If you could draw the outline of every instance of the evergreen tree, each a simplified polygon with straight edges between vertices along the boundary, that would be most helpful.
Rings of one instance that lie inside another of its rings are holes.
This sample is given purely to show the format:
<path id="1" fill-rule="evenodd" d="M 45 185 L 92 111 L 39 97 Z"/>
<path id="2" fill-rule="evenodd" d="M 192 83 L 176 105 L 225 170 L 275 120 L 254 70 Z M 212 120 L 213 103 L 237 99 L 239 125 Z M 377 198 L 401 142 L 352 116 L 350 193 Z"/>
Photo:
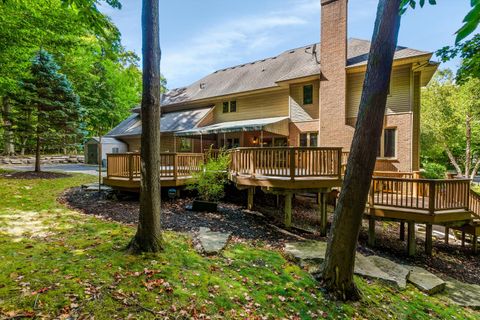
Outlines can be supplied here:
<path id="1" fill-rule="evenodd" d="M 42 144 L 46 141 L 56 141 L 65 145 L 70 141 L 74 141 L 80 130 L 79 125 L 79 121 L 81 117 L 81 109 L 78 96 L 74 92 L 71 84 L 68 80 L 65 75 L 59 72 L 60 67 L 56 63 L 51 55 L 43 49 L 40 49 L 34 57 L 30 70 L 30 77 L 24 80 L 22 84 L 28 96 L 28 100 L 25 105 L 26 113 L 29 113 L 29 118 L 31 122 L 31 130 L 30 134 L 35 136 L 36 144 L 36 154 L 35 171 L 40 172 L 40 153 Z"/>

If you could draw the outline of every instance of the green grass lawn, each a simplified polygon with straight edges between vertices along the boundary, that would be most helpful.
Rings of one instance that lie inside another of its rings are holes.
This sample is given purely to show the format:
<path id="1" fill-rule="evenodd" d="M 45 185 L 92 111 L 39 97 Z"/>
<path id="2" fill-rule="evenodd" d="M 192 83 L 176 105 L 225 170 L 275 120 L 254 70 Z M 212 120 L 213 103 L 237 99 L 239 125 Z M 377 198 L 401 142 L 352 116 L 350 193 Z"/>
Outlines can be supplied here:
<path id="1" fill-rule="evenodd" d="M 297 318 L 418 319 L 451 319 L 478 318 L 480 314 L 470 310 L 448 305 L 446 297 L 428 297 L 409 285 L 407 290 L 399 291 L 378 282 L 355 278 L 364 295 L 362 302 L 343 304 L 326 300 L 312 278 L 298 267 L 287 262 L 279 252 L 243 243 L 231 243 L 222 256 L 206 258 L 196 253 L 186 235 L 168 232 L 164 235 L 166 246 L 164 253 L 155 255 L 131 256 L 122 251 L 134 233 L 134 228 L 84 215 L 71 210 L 56 201 L 59 194 L 67 188 L 94 181 L 95 177 L 76 175 L 72 177 L 54 180 L 9 180 L 0 177 L 0 318 L 19 316 L 45 318 L 68 318 L 68 316 L 101 319 L 152 319 L 158 317 L 184 318 L 209 316 L 213 318 Z"/>

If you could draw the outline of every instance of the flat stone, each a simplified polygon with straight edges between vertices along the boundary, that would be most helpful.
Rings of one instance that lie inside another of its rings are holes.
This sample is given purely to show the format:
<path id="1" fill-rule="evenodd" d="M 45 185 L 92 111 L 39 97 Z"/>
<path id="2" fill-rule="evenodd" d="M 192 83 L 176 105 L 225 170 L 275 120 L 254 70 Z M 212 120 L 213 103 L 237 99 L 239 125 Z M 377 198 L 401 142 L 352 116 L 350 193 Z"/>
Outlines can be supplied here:
<path id="1" fill-rule="evenodd" d="M 402 289 L 406 288 L 407 278 L 410 272 L 407 268 L 388 259 L 378 256 L 371 256 L 367 258 L 369 258 L 375 265 L 377 267 L 382 271 L 389 275 L 395 282 L 398 287 Z"/>
<path id="2" fill-rule="evenodd" d="M 408 277 L 408 281 L 410 282 L 419 289 L 431 295 L 441 292 L 445 289 L 446 283 L 441 279 L 423 268 L 413 266 L 409 266 L 410 272 Z"/>
<path id="3" fill-rule="evenodd" d="M 480 286 L 478 285 L 464 283 L 454 279 L 449 279 L 446 283 L 445 293 L 450 300 L 455 304 L 463 307 L 467 307 L 475 309 L 480 309 Z"/>
<path id="4" fill-rule="evenodd" d="M 216 232 L 212 231 L 208 228 L 200 227 L 197 235 L 197 239 L 199 243 L 197 250 L 208 255 L 211 255 L 219 253 L 226 246 L 231 235 L 231 233 Z"/>
<path id="5" fill-rule="evenodd" d="M 300 242 L 294 242 L 286 243 L 285 246 L 284 251 L 287 258 L 298 264 L 309 272 L 313 274 L 317 273 L 321 271 L 321 267 L 325 259 L 327 244 L 326 242 L 318 241 L 304 241 Z"/>
<path id="6" fill-rule="evenodd" d="M 381 280 L 391 284 L 397 285 L 397 282 L 395 278 L 380 269 L 370 257 L 367 257 L 359 253 L 356 253 L 356 257 L 354 271 L 355 274 L 368 278 Z"/>

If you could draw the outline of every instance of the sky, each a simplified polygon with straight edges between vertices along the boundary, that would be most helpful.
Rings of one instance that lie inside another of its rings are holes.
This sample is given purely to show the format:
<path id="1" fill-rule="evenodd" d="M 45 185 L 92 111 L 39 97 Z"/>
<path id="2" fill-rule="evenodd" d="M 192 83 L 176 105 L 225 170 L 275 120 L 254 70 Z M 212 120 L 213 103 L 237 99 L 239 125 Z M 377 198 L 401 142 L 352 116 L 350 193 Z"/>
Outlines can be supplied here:
<path id="1" fill-rule="evenodd" d="M 162 52 L 161 73 L 166 77 L 168 89 L 186 86 L 219 69 L 277 55 L 287 50 L 318 42 L 320 38 L 320 0 L 160 0 L 160 40 Z M 423 8 L 409 9 L 402 18 L 398 44 L 420 50 L 433 51 L 454 43 L 455 33 L 469 9 L 469 0 L 439 0 L 435 6 L 427 5 Z M 121 10 L 103 6 L 101 10 L 112 18 L 122 34 L 122 42 L 125 47 L 141 56 L 141 0 L 123 0 Z M 378 0 L 349 0 L 348 37 L 371 40 Z M 440 66 L 456 69 L 460 63 L 457 59 Z"/>

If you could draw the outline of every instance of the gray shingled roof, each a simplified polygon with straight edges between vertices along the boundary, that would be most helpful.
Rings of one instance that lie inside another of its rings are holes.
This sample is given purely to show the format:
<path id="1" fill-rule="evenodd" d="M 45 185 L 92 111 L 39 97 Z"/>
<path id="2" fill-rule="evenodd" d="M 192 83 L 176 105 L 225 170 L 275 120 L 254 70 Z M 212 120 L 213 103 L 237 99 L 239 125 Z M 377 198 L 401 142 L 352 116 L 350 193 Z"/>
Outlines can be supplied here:
<path id="1" fill-rule="evenodd" d="M 202 120 L 213 107 L 196 109 L 167 113 L 163 114 L 160 123 L 161 132 L 174 132 L 182 130 L 187 130 L 195 128 L 199 121 Z M 123 121 L 108 133 L 107 136 L 114 137 L 134 136 L 141 135 L 141 119 L 139 113 L 134 113 Z"/>
<path id="2" fill-rule="evenodd" d="M 195 82 L 187 87 L 174 89 L 163 95 L 162 104 L 163 106 L 176 104 L 231 94 L 279 86 L 277 82 L 316 75 L 320 75 L 319 54 L 319 44 L 313 44 L 304 47 L 288 50 L 277 56 L 232 67 L 219 70 Z M 355 39 L 348 39 L 347 67 L 363 65 L 367 63 L 370 41 Z M 397 47 L 394 59 L 399 59 L 428 54 L 430 53 L 404 47 Z M 316 56 L 313 52 L 317 52 Z"/>

